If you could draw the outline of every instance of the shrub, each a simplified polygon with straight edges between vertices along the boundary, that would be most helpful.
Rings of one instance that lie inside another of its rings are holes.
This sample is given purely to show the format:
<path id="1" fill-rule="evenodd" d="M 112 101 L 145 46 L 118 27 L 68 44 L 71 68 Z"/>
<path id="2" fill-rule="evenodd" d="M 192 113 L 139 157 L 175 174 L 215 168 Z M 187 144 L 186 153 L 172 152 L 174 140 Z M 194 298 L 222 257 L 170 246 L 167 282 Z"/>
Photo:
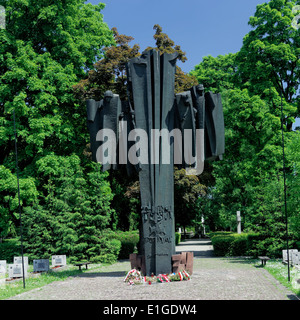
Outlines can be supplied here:
<path id="1" fill-rule="evenodd" d="M 212 237 L 210 233 L 212 243 L 214 248 L 214 252 L 216 256 L 233 256 L 252 255 L 257 256 L 258 253 L 261 254 L 257 249 L 258 243 L 261 239 L 261 235 L 252 233 L 245 233 L 239 234 L 233 233 L 221 232 L 219 233 L 215 233 Z"/>
<path id="2" fill-rule="evenodd" d="M 233 232 L 227 231 L 213 231 L 215 232 L 210 232 L 209 231 L 208 236 L 211 238 L 215 236 L 223 235 L 227 235 L 234 234 Z"/>
<path id="3" fill-rule="evenodd" d="M 234 241 L 234 237 L 230 235 L 225 235 L 227 236 L 221 235 L 216 235 L 211 238 L 211 239 L 214 250 L 214 254 L 217 256 L 224 256 L 229 255 L 230 247 L 233 241 Z"/>
<path id="4" fill-rule="evenodd" d="M 235 234 L 233 235 L 234 239 L 230 246 L 228 254 L 230 256 L 238 256 L 247 255 L 248 253 L 248 244 L 247 239 L 248 235 L 246 234 Z"/>
<path id="5" fill-rule="evenodd" d="M 129 255 L 132 253 L 136 252 L 137 247 L 139 240 L 139 235 L 138 231 L 128 231 L 124 232 L 120 231 L 117 231 L 114 235 L 115 239 L 118 239 L 121 243 L 121 248 L 118 257 L 118 259 L 129 259 Z"/>
<path id="6" fill-rule="evenodd" d="M 248 235 L 247 239 L 249 251 L 249 255 L 256 257 L 260 255 L 266 255 L 266 248 L 260 246 L 264 242 L 265 238 L 264 236 L 258 233 L 252 233 Z"/>
<path id="7" fill-rule="evenodd" d="M 99 255 L 96 255 L 90 258 L 90 261 L 93 262 L 108 263 L 112 263 L 116 262 L 121 248 L 121 243 L 122 242 L 117 239 L 110 239 L 105 236 L 101 238 L 99 250 Z"/>
<path id="8" fill-rule="evenodd" d="M 180 243 L 181 239 L 181 233 L 177 232 L 175 232 L 175 245 L 178 245 Z"/>

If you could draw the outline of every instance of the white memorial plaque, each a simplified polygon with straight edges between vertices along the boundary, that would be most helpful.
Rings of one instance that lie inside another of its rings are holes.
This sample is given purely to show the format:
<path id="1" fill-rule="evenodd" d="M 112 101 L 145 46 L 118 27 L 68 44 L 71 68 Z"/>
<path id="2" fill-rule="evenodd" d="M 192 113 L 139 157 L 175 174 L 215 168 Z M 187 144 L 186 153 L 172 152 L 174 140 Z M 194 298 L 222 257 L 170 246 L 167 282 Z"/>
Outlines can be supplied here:
<path id="1" fill-rule="evenodd" d="M 0 265 L 0 278 L 5 278 L 6 270 L 6 268 L 4 266 Z"/>
<path id="2" fill-rule="evenodd" d="M 13 264 L 22 264 L 22 257 L 20 256 L 16 257 L 14 257 Z M 23 256 L 24 264 L 24 268 L 25 266 L 27 270 L 28 268 L 28 258 L 27 256 Z"/>
<path id="3" fill-rule="evenodd" d="M 7 271 L 6 272 L 7 268 L 7 261 L 5 260 L 0 260 L 0 274 L 3 273 L 5 274 Z"/>
<path id="4" fill-rule="evenodd" d="M 52 267 L 59 266 L 65 266 L 67 265 L 66 260 L 66 255 L 56 255 L 52 256 Z"/>
<path id="5" fill-rule="evenodd" d="M 4 280 L 5 282 L 6 274 L 6 265 L 5 263 L 5 267 L 4 264 L 0 264 L 0 281 L 4 282 L 2 281 Z M 4 262 L 6 263 L 6 261 Z"/>
<path id="6" fill-rule="evenodd" d="M 23 277 L 23 271 L 22 264 L 9 264 L 8 267 L 9 274 L 9 278 L 18 278 Z M 27 269 L 25 263 L 24 266 L 24 276 L 27 277 Z"/>
<path id="7" fill-rule="evenodd" d="M 36 272 L 45 272 L 49 271 L 49 259 L 40 259 L 38 260 L 33 260 L 33 271 Z"/>
<path id="8" fill-rule="evenodd" d="M 299 265 L 300 263 L 300 258 L 299 254 L 300 254 L 297 250 L 297 252 L 294 252 L 296 251 L 292 252 L 291 257 L 291 263 L 294 267 L 294 265 Z"/>
<path id="9" fill-rule="evenodd" d="M 298 250 L 296 249 L 290 249 L 288 250 L 289 256 L 289 263 L 292 264 L 292 257 L 293 253 L 298 253 Z M 287 263 L 288 258 L 287 254 L 287 250 L 285 249 L 283 250 L 282 251 L 282 258 L 283 262 L 286 262 Z"/>

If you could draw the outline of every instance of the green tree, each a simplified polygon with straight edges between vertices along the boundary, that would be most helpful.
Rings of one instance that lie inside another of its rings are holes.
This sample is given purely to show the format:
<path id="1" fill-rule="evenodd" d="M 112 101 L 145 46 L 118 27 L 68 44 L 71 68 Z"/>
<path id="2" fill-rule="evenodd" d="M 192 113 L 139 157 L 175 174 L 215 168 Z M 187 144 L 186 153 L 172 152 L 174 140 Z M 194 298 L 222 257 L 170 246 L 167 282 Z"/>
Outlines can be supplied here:
<path id="1" fill-rule="evenodd" d="M 153 28 L 155 31 L 154 37 L 156 47 L 148 47 L 147 50 L 152 49 L 159 50 L 161 54 L 166 53 L 178 53 L 178 60 L 184 63 L 187 60 L 186 53 L 182 51 L 180 45 L 175 45 L 174 41 L 170 39 L 166 33 L 162 32 L 162 27 L 156 23 Z M 181 68 L 177 64 L 175 74 L 175 93 L 182 92 L 188 90 L 193 86 L 198 84 L 196 79 L 193 75 L 184 73 Z"/>
<path id="2" fill-rule="evenodd" d="M 13 149 L 12 138 L 12 109 L 16 110 L 17 127 L 19 132 L 20 160 L 21 169 L 27 168 L 35 157 L 39 157 L 50 149 L 62 154 L 81 147 L 85 123 L 83 119 L 85 115 L 84 111 L 73 98 L 72 86 L 82 77 L 84 69 L 91 67 L 96 60 L 101 54 L 101 47 L 113 42 L 111 33 L 102 19 L 100 12 L 104 5 L 94 6 L 77 0 L 67 1 L 63 5 L 62 1 L 53 1 L 51 5 L 46 1 L 0 1 L 6 8 L 7 20 L 6 29 L 0 31 L 0 42 L 1 66 L 0 87 L 1 135 L 1 164 L 5 161 L 11 162 L 10 157 Z"/>
<path id="3" fill-rule="evenodd" d="M 26 246 L 26 252 L 33 257 L 44 256 L 51 254 L 66 254 L 76 260 L 101 260 L 101 256 L 105 247 L 101 240 L 102 233 L 109 225 L 113 212 L 109 205 L 113 196 L 110 188 L 109 183 L 106 179 L 108 173 L 102 173 L 99 164 L 91 163 L 90 167 L 83 170 L 78 156 L 72 155 L 68 157 L 62 156 L 49 155 L 37 161 L 37 170 L 39 183 L 44 192 L 38 203 L 32 207 L 27 207 L 25 212 L 24 219 Z"/>
<path id="4" fill-rule="evenodd" d="M 217 202 L 227 223 L 227 228 L 231 222 L 231 216 L 242 207 L 247 208 L 252 207 L 249 203 L 253 198 L 253 187 L 264 174 L 268 175 L 278 171 L 280 168 L 281 151 L 280 144 L 280 119 L 277 118 L 270 112 L 268 104 L 262 100 L 257 96 L 250 97 L 247 90 L 242 90 L 236 89 L 223 92 L 223 102 L 225 125 L 226 152 L 223 161 L 213 163 L 213 173 L 216 183 L 214 193 L 214 198 Z M 227 220 L 225 212 L 231 212 Z"/>
<path id="5" fill-rule="evenodd" d="M 82 138 L 88 136 L 83 134 L 85 123 L 83 119 L 85 113 L 75 101 L 73 96 L 72 87 L 80 78 L 83 74 L 83 70 L 94 63 L 101 53 L 101 48 L 113 42 L 113 38 L 107 26 L 102 20 L 100 11 L 103 5 L 95 6 L 84 4 L 84 1 L 72 0 L 66 1 L 64 9 L 62 1 L 53 1 L 52 6 L 46 1 L 30 1 L 2 0 L 0 4 L 6 6 L 7 21 L 6 30 L 0 30 L 0 66 L 2 71 L 0 77 L 0 102 L 1 146 L 2 150 L 0 163 L 10 166 L 13 148 L 12 119 L 12 110 L 16 109 L 16 114 L 20 152 L 20 168 L 30 170 L 30 164 L 35 162 L 34 158 L 47 154 L 47 150 L 55 151 L 60 154 L 71 152 L 82 146 Z"/>
<path id="6" fill-rule="evenodd" d="M 293 7 L 300 1 L 292 0 L 272 0 L 268 2 L 258 5 L 254 16 L 249 18 L 249 24 L 253 29 L 244 38 L 243 45 L 237 57 L 239 66 L 239 74 L 243 87 L 247 87 L 252 94 L 257 94 L 263 97 L 269 88 L 274 87 L 278 93 L 288 104 L 288 109 L 285 114 L 285 121 L 288 131 L 292 129 L 293 118 L 300 116 L 300 98 L 299 94 L 300 76 L 300 36 L 299 31 L 292 27 L 292 21 L 295 17 L 295 13 L 293 13 Z"/>
<path id="7" fill-rule="evenodd" d="M 299 207 L 300 199 L 300 131 L 292 132 L 291 131 L 289 139 L 286 145 L 286 156 L 287 160 L 290 164 L 290 169 L 287 175 L 287 182 L 286 180 L 287 188 L 287 206 L 289 218 L 289 228 L 291 232 L 293 237 L 298 240 L 298 248 L 300 243 L 300 205 Z"/>
<path id="8" fill-rule="evenodd" d="M 198 177 L 194 175 L 187 175 L 185 169 L 179 169 L 175 168 L 174 175 L 174 207 L 175 221 L 177 226 L 183 227 L 185 233 L 187 227 L 194 227 L 201 221 L 200 206 L 200 198 L 206 197 L 206 186 L 200 183 L 200 181 Z"/>
<path id="9" fill-rule="evenodd" d="M 17 178 L 10 170 L 6 168 L 2 165 L 0 165 L 0 196 L 1 200 L 0 213 L 0 238 L 4 238 L 9 235 L 14 237 L 19 231 L 19 210 L 18 187 L 18 183 Z M 20 190 L 20 202 L 21 206 L 28 206 L 32 204 L 36 201 L 38 196 L 38 192 L 36 187 L 34 178 L 28 177 L 30 178 L 21 178 L 19 182 Z"/>
<path id="10" fill-rule="evenodd" d="M 295 16 L 291 9 L 300 1 L 273 0 L 258 6 L 254 17 L 250 17 L 249 24 L 254 28 L 244 38 L 243 46 L 239 52 L 215 58 L 208 56 L 191 72 L 208 90 L 222 93 L 222 100 L 224 109 L 226 150 L 223 161 L 212 163 L 212 174 L 214 178 L 208 186 L 208 196 L 205 202 L 206 219 L 211 229 L 236 229 L 236 210 L 242 211 L 244 230 L 259 232 L 262 237 L 259 250 L 274 256 L 279 253 L 285 239 L 285 224 L 282 161 L 281 120 L 281 95 L 284 115 L 284 137 L 290 153 L 286 160 L 289 212 L 291 227 L 291 239 L 297 239 L 296 235 L 299 222 L 296 217 L 298 212 L 294 209 L 295 215 L 291 213 L 291 207 L 298 207 L 299 198 L 293 195 L 297 184 L 296 155 L 290 150 L 298 144 L 294 132 L 290 132 L 293 119 L 299 115 L 299 50 L 299 32 L 292 27 L 291 22 Z"/>
<path id="11" fill-rule="evenodd" d="M 121 100 L 127 99 L 127 93 L 126 86 L 127 82 L 125 65 L 130 59 L 140 55 L 139 51 L 139 47 L 136 43 L 132 48 L 128 43 L 134 39 L 132 37 L 121 34 L 120 35 L 115 27 L 112 30 L 114 38 L 115 46 L 104 47 L 105 56 L 94 64 L 94 68 L 89 71 L 86 78 L 82 80 L 77 84 L 73 86 L 75 95 L 79 100 L 84 101 L 85 99 L 92 98 L 98 100 L 102 99 L 104 92 L 110 90 L 120 95 Z"/>
<path id="12" fill-rule="evenodd" d="M 6 32 L 12 39 L 21 40 L 29 44 L 37 54 L 49 53 L 52 59 L 56 61 L 63 67 L 72 65 L 76 75 L 84 75 L 86 69 L 92 69 L 93 65 L 103 54 L 102 48 L 111 45 L 112 41 L 112 37 L 111 32 L 108 27 L 103 21 L 103 17 L 101 13 L 105 6 L 102 2 L 97 5 L 93 5 L 83 0 L 54 0 L 50 2 L 46 0 L 1 0 L 0 5 L 4 6 L 6 10 Z"/>
<path id="13" fill-rule="evenodd" d="M 210 55 L 203 58 L 202 62 L 194 67 L 194 70 L 191 71 L 190 74 L 196 77 L 199 83 L 203 84 L 206 91 L 211 91 L 215 93 L 223 91 L 229 89 L 233 89 L 237 86 L 235 84 L 237 81 L 237 70 L 238 66 L 236 60 L 236 54 L 228 53 L 230 54 L 224 55 L 225 56 L 220 55 L 215 58 Z"/>

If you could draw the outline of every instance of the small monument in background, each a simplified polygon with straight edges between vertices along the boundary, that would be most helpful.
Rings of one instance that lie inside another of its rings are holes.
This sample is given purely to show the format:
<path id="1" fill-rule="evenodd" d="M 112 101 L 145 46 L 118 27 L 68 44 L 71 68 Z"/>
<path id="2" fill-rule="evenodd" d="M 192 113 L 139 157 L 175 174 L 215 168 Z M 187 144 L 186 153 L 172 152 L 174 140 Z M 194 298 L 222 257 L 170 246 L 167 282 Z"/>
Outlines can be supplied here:
<path id="1" fill-rule="evenodd" d="M 52 267 L 56 267 L 60 266 L 58 267 L 66 266 L 67 264 L 66 259 L 66 255 L 56 255 L 52 256 Z"/>
<path id="2" fill-rule="evenodd" d="M 241 220 L 240 211 L 237 211 L 237 233 L 240 234 L 241 234 Z"/>
<path id="3" fill-rule="evenodd" d="M 33 260 L 33 271 L 36 272 L 48 272 L 50 267 L 49 266 L 49 259 L 36 259 L 38 260 Z"/>

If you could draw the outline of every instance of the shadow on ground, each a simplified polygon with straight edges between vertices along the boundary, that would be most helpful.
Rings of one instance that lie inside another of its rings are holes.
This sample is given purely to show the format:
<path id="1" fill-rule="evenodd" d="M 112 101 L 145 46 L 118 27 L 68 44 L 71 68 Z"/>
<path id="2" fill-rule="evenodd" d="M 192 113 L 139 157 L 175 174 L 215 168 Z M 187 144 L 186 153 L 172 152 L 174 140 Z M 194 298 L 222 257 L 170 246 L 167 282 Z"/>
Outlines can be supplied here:
<path id="1" fill-rule="evenodd" d="M 215 258 L 216 257 L 213 252 L 213 250 L 206 250 L 200 251 L 188 250 L 191 251 L 194 253 L 194 257 L 212 258 Z M 181 249 L 179 248 L 176 249 L 180 249 L 176 251 L 176 254 L 178 254 L 182 252 L 183 251 L 188 251 L 186 250 L 179 250 Z"/>
<path id="2" fill-rule="evenodd" d="M 125 279 L 126 273 L 129 271 L 127 270 L 123 270 L 125 271 L 121 271 L 103 272 L 85 272 L 75 275 L 74 277 L 92 278 L 101 277 L 124 277 Z"/>

